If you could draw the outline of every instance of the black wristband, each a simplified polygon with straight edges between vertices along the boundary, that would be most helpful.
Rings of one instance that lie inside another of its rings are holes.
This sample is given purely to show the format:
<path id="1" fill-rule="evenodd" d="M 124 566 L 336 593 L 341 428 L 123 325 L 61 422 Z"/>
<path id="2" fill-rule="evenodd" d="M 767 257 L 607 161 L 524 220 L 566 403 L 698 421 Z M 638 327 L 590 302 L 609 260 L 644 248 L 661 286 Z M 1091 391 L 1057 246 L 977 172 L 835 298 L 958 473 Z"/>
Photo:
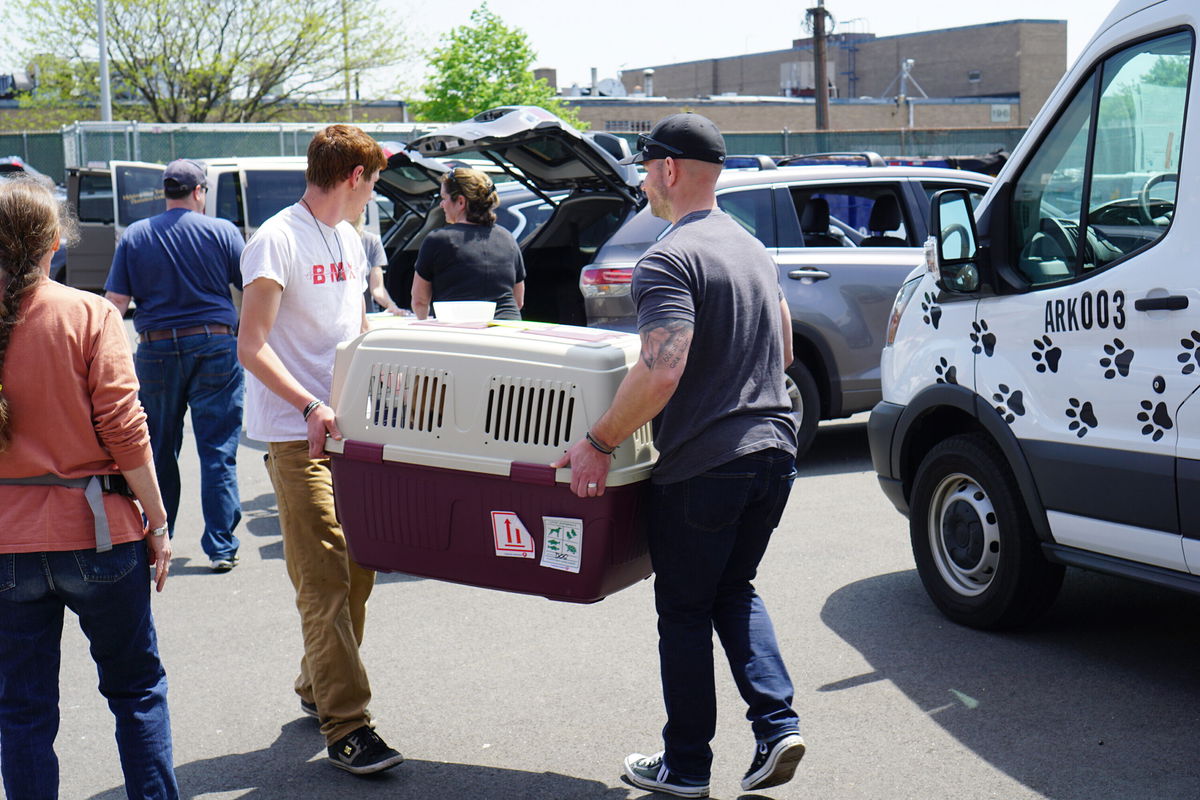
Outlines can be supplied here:
<path id="1" fill-rule="evenodd" d="M 591 433 L 589 429 L 585 434 L 587 441 L 598 451 L 606 455 L 612 455 L 616 448 L 605 448 Z"/>
<path id="2" fill-rule="evenodd" d="M 304 409 L 302 413 L 304 421 L 306 421 L 312 412 L 319 406 L 325 405 L 324 401 L 317 399 L 313 399 Z"/>

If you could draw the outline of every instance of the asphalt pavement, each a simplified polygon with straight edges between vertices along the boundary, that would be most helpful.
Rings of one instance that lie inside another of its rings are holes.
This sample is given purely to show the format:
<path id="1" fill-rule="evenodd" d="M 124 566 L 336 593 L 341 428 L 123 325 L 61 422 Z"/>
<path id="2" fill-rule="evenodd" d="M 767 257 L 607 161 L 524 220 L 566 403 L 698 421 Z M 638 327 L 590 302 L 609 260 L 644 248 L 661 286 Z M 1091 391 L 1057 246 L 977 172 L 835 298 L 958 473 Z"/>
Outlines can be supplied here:
<path id="1" fill-rule="evenodd" d="M 791 784 L 749 796 L 738 788 L 754 748 L 743 706 L 727 671 L 718 669 L 719 714 L 711 792 L 716 799 L 1047 798 L 1078 800 L 1200 797 L 1200 773 L 1194 741 L 1200 719 L 1200 651 L 1195 634 L 1200 602 L 1195 598 L 1072 570 L 1060 601 L 1043 621 L 1023 632 L 998 635 L 966 630 L 945 620 L 929 605 L 912 565 L 905 521 L 884 498 L 870 469 L 864 416 L 822 426 L 756 582 L 772 613 L 793 679 L 808 752 Z M 405 754 L 406 763 L 380 776 L 360 779 L 329 766 L 316 722 L 300 713 L 292 685 L 301 651 L 297 614 L 284 566 L 274 500 L 258 443 L 242 442 L 239 464 L 244 516 L 240 565 L 228 574 L 212 574 L 202 553 L 196 456 L 190 443 L 182 455 L 185 494 L 170 581 L 154 602 L 161 651 L 169 677 L 177 775 L 185 798 L 477 798 L 481 800 L 631 800 L 652 797 L 620 780 L 624 755 L 658 750 L 662 722 L 651 584 L 643 582 L 594 605 L 574 605 L 393 574 L 381 575 L 371 601 L 363 653 L 375 692 L 370 706 L 382 735 Z M 96 690 L 95 672 L 77 625 L 68 620 L 64 637 L 59 751 L 63 798 L 123 798 L 124 793 L 108 709 Z"/>

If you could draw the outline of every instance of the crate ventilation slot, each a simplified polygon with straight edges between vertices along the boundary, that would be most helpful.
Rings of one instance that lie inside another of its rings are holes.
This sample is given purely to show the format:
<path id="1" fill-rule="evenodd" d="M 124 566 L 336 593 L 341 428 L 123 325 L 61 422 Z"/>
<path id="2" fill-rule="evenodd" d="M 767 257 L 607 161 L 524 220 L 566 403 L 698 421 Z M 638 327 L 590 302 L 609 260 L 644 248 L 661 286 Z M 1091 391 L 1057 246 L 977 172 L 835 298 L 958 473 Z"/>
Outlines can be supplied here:
<path id="1" fill-rule="evenodd" d="M 527 444 L 559 446 L 570 442 L 575 400 L 573 393 L 574 385 L 558 382 L 493 378 L 488 394 L 486 410 L 485 433 L 491 440 Z"/>
<path id="2" fill-rule="evenodd" d="M 390 364 L 377 363 L 372 365 L 370 383 L 368 388 L 366 413 L 368 424 L 381 427 L 427 432 L 433 432 L 443 428 L 446 403 L 448 373 L 444 370 L 408 367 Z"/>

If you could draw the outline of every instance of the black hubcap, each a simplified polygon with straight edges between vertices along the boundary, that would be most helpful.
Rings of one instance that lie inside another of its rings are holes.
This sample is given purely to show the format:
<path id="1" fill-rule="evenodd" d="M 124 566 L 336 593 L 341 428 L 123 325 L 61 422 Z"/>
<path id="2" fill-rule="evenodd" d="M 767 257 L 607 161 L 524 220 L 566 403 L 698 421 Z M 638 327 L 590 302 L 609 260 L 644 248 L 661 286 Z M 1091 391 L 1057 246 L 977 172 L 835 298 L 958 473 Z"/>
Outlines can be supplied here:
<path id="1" fill-rule="evenodd" d="M 942 522 L 942 534 L 948 556 L 960 568 L 969 569 L 978 564 L 983 554 L 984 542 L 983 524 L 973 506 L 961 500 L 955 500 L 945 511 Z"/>

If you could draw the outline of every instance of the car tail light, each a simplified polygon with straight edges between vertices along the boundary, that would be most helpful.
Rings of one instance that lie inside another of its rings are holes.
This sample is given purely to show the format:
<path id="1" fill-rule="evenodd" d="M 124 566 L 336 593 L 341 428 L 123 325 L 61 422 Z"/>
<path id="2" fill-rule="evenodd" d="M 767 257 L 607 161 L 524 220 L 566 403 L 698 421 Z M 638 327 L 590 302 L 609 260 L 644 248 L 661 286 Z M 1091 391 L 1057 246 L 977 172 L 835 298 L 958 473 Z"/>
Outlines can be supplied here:
<path id="1" fill-rule="evenodd" d="M 585 297 L 605 297 L 629 294 L 633 271 L 633 266 L 628 267 L 588 267 L 581 272 L 580 281 L 580 287 Z"/>

